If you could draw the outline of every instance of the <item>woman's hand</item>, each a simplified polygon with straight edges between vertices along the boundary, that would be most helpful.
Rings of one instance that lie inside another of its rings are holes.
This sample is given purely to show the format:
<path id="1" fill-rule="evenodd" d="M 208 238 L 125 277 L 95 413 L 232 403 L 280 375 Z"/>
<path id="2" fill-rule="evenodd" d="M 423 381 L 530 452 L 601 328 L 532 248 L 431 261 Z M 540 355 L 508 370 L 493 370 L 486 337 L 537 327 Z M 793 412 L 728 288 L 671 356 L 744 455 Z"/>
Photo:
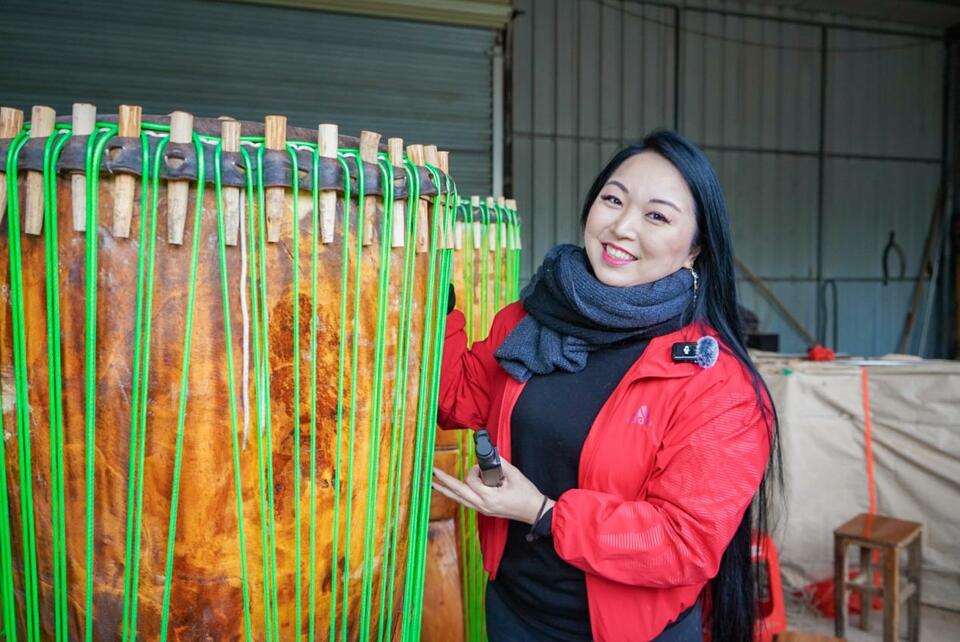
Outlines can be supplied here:
<path id="1" fill-rule="evenodd" d="M 504 477 L 502 485 L 498 487 L 489 487 L 483 484 L 479 472 L 479 466 L 475 465 L 467 474 L 465 483 L 434 467 L 432 485 L 438 492 L 455 501 L 484 515 L 509 519 L 528 524 L 534 524 L 544 500 L 544 495 L 517 468 L 501 457 L 501 464 Z M 543 510 L 543 514 L 556 503 L 548 498 Z"/>

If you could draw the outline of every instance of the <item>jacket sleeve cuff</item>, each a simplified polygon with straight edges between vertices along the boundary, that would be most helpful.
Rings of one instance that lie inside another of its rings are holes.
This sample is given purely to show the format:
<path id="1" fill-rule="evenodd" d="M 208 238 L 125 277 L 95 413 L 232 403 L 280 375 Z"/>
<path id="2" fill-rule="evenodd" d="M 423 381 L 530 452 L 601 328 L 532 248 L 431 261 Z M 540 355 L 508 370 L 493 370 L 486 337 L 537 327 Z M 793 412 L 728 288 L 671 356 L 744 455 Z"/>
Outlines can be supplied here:
<path id="1" fill-rule="evenodd" d="M 532 528 L 532 531 L 535 537 L 542 538 L 551 537 L 552 533 L 552 527 L 553 509 L 552 507 L 547 511 L 545 512 Z"/>

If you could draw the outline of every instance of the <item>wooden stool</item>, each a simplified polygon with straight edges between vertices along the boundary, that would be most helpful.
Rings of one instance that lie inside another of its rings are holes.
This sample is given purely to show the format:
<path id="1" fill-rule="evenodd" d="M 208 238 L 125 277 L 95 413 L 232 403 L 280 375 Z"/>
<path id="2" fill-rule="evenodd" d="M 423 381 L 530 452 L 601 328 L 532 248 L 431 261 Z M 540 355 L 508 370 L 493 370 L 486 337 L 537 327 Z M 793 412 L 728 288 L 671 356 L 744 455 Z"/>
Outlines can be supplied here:
<path id="1" fill-rule="evenodd" d="M 885 642 L 891 642 L 899 639 L 899 608 L 901 601 L 908 601 L 908 639 L 915 642 L 919 639 L 921 579 L 921 541 L 922 524 L 879 515 L 861 514 L 835 530 L 835 632 L 838 637 L 845 637 L 847 621 L 847 603 L 851 588 L 859 592 L 861 602 L 860 629 L 869 630 L 872 597 L 875 593 L 883 598 L 884 623 L 883 638 Z M 847 550 L 851 544 L 860 547 L 860 575 L 855 581 L 848 580 Z M 874 587 L 871 555 L 875 550 L 882 553 L 883 574 L 882 586 Z M 908 570 L 905 585 L 900 584 L 900 552 L 906 548 L 909 552 Z"/>

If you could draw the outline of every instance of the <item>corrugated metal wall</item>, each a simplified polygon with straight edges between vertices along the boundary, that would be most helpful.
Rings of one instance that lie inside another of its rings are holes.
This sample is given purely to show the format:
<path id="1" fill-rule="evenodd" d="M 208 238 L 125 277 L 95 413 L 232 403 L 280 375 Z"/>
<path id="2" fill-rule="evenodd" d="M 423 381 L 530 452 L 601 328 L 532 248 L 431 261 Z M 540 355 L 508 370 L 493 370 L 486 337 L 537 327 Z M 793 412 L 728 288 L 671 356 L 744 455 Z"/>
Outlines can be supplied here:
<path id="1" fill-rule="evenodd" d="M 225 115 L 259 121 L 267 114 L 286 114 L 291 124 L 314 128 L 321 122 L 337 122 L 344 134 L 357 135 L 362 128 L 378 131 L 385 136 L 400 136 L 409 142 L 432 143 L 451 151 L 451 172 L 466 193 L 491 193 L 492 81 L 491 52 L 497 34 L 493 30 L 201 0 L 45 1 L 4 0 L 0 6 L 0 104 L 28 109 L 32 104 L 49 104 L 65 114 L 76 101 L 94 102 L 101 111 L 114 112 L 119 103 L 143 104 L 146 113 L 164 113 L 177 109 L 208 116 Z"/>
<path id="2" fill-rule="evenodd" d="M 706 7 L 656 5 L 619 0 L 516 0 L 513 47 L 513 190 L 526 217 L 524 274 L 527 278 L 546 250 L 557 242 L 580 242 L 579 213 L 586 188 L 607 159 L 620 147 L 659 125 L 677 129 L 704 147 L 719 172 L 732 216 L 737 254 L 813 333 L 817 330 L 819 301 L 825 305 L 821 334 L 831 344 L 835 317 L 839 350 L 856 354 L 884 354 L 895 349 L 919 263 L 941 173 L 944 46 L 938 38 L 802 20 L 785 10 L 716 2 Z M 799 351 L 807 348 L 746 281 L 741 284 L 743 302 L 759 314 L 763 331 L 780 332 L 782 351 Z M 882 286 L 881 258 L 891 229 L 906 255 L 906 277 Z M 923 353 L 941 354 L 947 346 L 931 338 Z M 836 282 L 838 306 L 835 311 L 829 281 Z"/>

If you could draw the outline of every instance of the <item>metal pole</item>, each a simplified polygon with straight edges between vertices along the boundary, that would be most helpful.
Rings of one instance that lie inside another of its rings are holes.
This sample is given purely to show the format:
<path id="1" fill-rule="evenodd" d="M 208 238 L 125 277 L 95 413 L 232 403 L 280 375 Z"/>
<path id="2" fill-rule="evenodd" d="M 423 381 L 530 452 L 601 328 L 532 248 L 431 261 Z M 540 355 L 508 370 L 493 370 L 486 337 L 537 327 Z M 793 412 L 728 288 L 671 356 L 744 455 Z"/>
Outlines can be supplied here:
<path id="1" fill-rule="evenodd" d="M 817 223 L 816 229 L 817 239 L 816 262 L 816 309 L 821 311 L 823 304 L 823 254 L 824 232 L 825 168 L 827 82 L 828 78 L 827 46 L 828 38 L 827 28 L 824 24 L 820 29 L 821 78 L 819 112 L 820 117 L 819 128 L 818 154 Z M 826 319 L 821 319 L 818 314 L 816 329 L 816 340 L 821 343 L 825 342 Z"/>

